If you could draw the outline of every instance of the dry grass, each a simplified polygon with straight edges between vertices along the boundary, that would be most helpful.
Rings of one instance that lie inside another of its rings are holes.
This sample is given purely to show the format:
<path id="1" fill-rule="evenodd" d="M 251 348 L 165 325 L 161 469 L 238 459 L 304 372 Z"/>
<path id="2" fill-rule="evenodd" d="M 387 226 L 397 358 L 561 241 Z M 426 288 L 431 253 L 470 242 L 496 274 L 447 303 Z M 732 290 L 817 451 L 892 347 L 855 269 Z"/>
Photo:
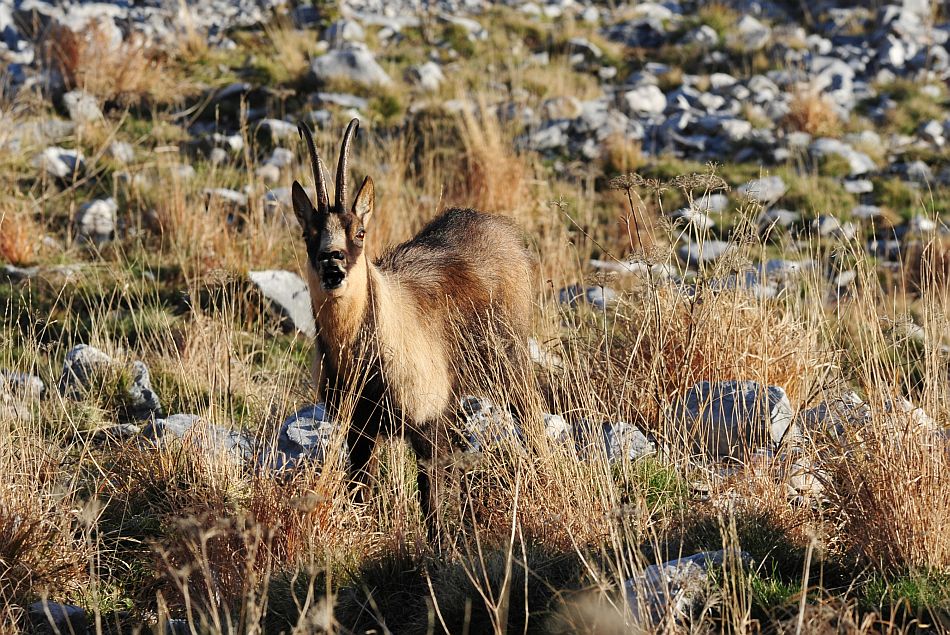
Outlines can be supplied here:
<path id="1" fill-rule="evenodd" d="M 25 201 L 15 200 L 0 207 L 0 259 L 15 265 L 22 266 L 31 264 L 35 261 L 39 246 L 39 240 L 42 235 L 40 225 L 36 222 Z"/>
<path id="2" fill-rule="evenodd" d="M 136 104 L 143 100 L 153 103 L 173 104 L 184 97 L 183 85 L 174 78 L 165 53 L 147 46 L 143 38 L 135 36 L 117 43 L 112 41 L 113 32 L 93 20 L 79 33 L 64 27 L 56 27 L 45 37 L 45 52 L 50 66 L 60 72 L 68 88 L 83 90 L 104 101 L 114 101 L 127 105 Z"/>
<path id="3" fill-rule="evenodd" d="M 801 89 L 793 94 L 789 112 L 783 119 L 782 124 L 785 128 L 790 130 L 804 132 L 817 137 L 839 137 L 842 133 L 842 124 L 829 99 L 816 91 L 809 89 Z"/>
<path id="4" fill-rule="evenodd" d="M 572 367 L 589 369 L 584 382 L 597 392 L 603 404 L 629 404 L 633 408 L 617 413 L 622 417 L 641 418 L 656 427 L 662 424 L 661 414 L 689 388 L 701 380 L 718 381 L 734 378 L 749 379 L 762 383 L 783 386 L 794 402 L 800 401 L 819 378 L 818 349 L 816 339 L 795 316 L 770 303 L 757 300 L 744 291 L 721 292 L 701 291 L 691 298 L 675 290 L 660 289 L 632 294 L 614 317 L 599 328 L 592 324 L 578 331 L 590 333 L 592 340 L 571 342 L 576 347 Z M 593 364 L 579 361 L 593 359 L 599 360 Z"/>
<path id="5" fill-rule="evenodd" d="M 60 597 L 79 590 L 86 577 L 86 564 L 91 553 L 80 532 L 74 533 L 77 523 L 76 499 L 71 492 L 62 493 L 60 482 L 60 447 L 39 445 L 35 430 L 28 424 L 6 418 L 0 409 L 0 426 L 4 427 L 0 442 L 0 462 L 4 475 L 0 491 L 0 624 L 5 629 L 11 628 L 22 615 L 23 607 L 38 594 Z"/>
<path id="6" fill-rule="evenodd" d="M 833 487 L 833 501 L 841 521 L 840 533 L 849 549 L 866 564 L 890 573 L 947 571 L 950 565 L 950 500 L 945 481 L 950 459 L 943 446 L 945 442 L 937 430 L 922 426 L 910 414 L 878 414 L 876 424 L 848 439 L 853 448 L 850 454 L 837 460 L 830 476 Z"/>
<path id="7" fill-rule="evenodd" d="M 486 103 L 482 102 L 476 112 L 464 110 L 459 125 L 464 151 L 465 163 L 460 176 L 463 180 L 457 184 L 456 199 L 464 196 L 466 204 L 481 209 L 514 215 L 528 207 L 526 183 L 529 176 L 524 160 L 513 152 L 509 136 L 504 134 L 497 119 Z"/>

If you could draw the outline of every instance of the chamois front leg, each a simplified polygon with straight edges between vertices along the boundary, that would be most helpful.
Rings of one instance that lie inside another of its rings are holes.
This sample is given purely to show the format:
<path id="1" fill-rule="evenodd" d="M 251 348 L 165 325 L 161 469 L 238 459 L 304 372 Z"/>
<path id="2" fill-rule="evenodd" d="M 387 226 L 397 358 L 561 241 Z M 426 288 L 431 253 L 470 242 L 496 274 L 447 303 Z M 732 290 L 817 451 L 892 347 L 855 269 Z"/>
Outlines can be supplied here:
<path id="1" fill-rule="evenodd" d="M 326 397 L 324 384 L 326 380 L 324 369 L 324 355 L 321 347 L 319 341 L 315 341 L 314 346 L 313 356 L 311 364 L 311 375 L 313 388 L 315 392 L 315 404 L 324 401 Z"/>

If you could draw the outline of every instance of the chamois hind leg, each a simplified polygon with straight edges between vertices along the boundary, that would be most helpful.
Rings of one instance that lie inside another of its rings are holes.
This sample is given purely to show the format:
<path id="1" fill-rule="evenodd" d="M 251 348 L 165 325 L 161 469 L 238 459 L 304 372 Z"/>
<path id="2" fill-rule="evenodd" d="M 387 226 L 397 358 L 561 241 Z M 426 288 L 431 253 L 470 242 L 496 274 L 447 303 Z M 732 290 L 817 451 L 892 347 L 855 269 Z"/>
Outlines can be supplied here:
<path id="1" fill-rule="evenodd" d="M 451 498 L 457 490 L 452 487 L 450 474 L 453 448 L 446 431 L 439 425 L 426 426 L 426 433 L 416 432 L 409 437 L 412 448 L 417 458 L 417 484 L 419 492 L 421 512 L 424 520 L 427 540 L 431 548 L 439 550 L 447 539 L 446 530 L 452 525 L 446 526 L 446 507 L 452 503 Z"/>
<path id="2" fill-rule="evenodd" d="M 437 503 L 433 500 L 436 494 L 433 489 L 434 463 L 436 456 L 433 450 L 433 443 L 418 433 L 413 433 L 407 436 L 417 462 L 417 486 L 422 517 L 425 525 L 427 534 L 430 541 L 436 537 L 436 522 L 435 513 L 437 509 Z"/>

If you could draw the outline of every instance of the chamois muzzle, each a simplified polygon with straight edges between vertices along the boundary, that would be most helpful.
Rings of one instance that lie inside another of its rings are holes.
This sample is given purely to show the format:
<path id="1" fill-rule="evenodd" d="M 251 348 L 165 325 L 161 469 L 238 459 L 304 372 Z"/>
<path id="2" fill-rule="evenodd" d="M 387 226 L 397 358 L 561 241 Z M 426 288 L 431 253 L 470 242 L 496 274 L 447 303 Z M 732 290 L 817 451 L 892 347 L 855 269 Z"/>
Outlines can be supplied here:
<path id="1" fill-rule="evenodd" d="M 344 267 L 345 259 L 343 252 L 339 251 L 323 252 L 319 257 L 320 267 L 320 276 L 323 287 L 327 290 L 334 290 L 340 288 L 346 276 L 346 272 Z"/>

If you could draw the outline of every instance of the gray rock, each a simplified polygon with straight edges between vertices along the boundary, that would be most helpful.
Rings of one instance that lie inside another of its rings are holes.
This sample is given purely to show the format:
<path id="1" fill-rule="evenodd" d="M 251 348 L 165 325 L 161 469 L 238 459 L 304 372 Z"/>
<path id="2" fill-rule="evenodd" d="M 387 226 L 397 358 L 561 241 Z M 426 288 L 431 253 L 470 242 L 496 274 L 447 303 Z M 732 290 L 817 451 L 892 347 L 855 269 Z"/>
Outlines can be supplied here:
<path id="1" fill-rule="evenodd" d="M 84 161 L 81 151 L 52 146 L 45 149 L 33 159 L 33 165 L 38 168 L 44 174 L 68 181 L 76 180 L 85 168 Z"/>
<path id="2" fill-rule="evenodd" d="M 220 203 L 242 209 L 247 207 L 248 199 L 247 195 L 238 191 L 226 188 L 205 188 L 204 192 L 208 199 L 216 201 Z"/>
<path id="3" fill-rule="evenodd" d="M 343 93 L 317 92 L 315 100 L 317 104 L 327 104 L 360 111 L 368 109 L 368 100 L 364 98 L 349 94 Z"/>
<path id="4" fill-rule="evenodd" d="M 660 564 L 647 566 L 641 574 L 625 582 L 625 595 L 636 624 L 649 628 L 664 623 L 688 622 L 693 608 L 704 600 L 708 594 L 715 591 L 715 583 L 710 576 L 712 570 L 722 568 L 728 561 L 735 566 L 749 560 L 749 555 L 742 553 L 731 554 L 723 551 L 701 553 Z"/>
<path id="5" fill-rule="evenodd" d="M 21 267 L 9 264 L 4 265 L 0 265 L 0 276 L 5 279 L 10 281 L 17 282 L 33 279 L 40 271 L 39 266 Z"/>
<path id="6" fill-rule="evenodd" d="M 677 253 L 682 262 L 689 267 L 696 267 L 714 262 L 718 260 L 728 253 L 732 251 L 733 245 L 727 241 L 715 240 L 707 240 L 699 241 L 691 240 L 686 244 L 682 245 L 678 248 Z"/>
<path id="7" fill-rule="evenodd" d="M 882 217 L 884 212 L 883 208 L 875 205 L 858 205 L 851 209 L 851 217 L 864 221 L 871 221 Z"/>
<path id="8" fill-rule="evenodd" d="M 921 124 L 918 130 L 918 135 L 925 141 L 941 148 L 946 142 L 944 135 L 944 125 L 934 119 Z"/>
<path id="9" fill-rule="evenodd" d="M 750 15 L 745 13 L 736 25 L 736 31 L 733 44 L 746 51 L 756 51 L 762 49 L 769 43 L 772 33 L 769 27 Z"/>
<path id="10" fill-rule="evenodd" d="M 279 147 L 273 149 L 271 156 L 266 159 L 264 163 L 266 165 L 275 167 L 279 170 L 283 170 L 287 168 L 292 167 L 295 161 L 295 156 L 293 152 L 286 148 Z"/>
<path id="11" fill-rule="evenodd" d="M 890 414 L 904 415 L 909 422 L 920 431 L 943 432 L 943 430 L 928 413 L 905 398 L 899 396 L 885 401 L 885 411 Z"/>
<path id="12" fill-rule="evenodd" d="M 703 24 L 686 33 L 682 40 L 682 44 L 690 44 L 706 48 L 711 48 L 716 47 L 719 43 L 719 35 L 713 28 L 708 25 Z"/>
<path id="13" fill-rule="evenodd" d="M 572 307 L 576 307 L 583 303 L 587 303 L 599 309 L 604 310 L 608 306 L 613 304 L 618 300 L 618 296 L 616 292 L 608 287 L 598 286 L 593 286 L 585 287 L 576 284 L 560 289 L 558 293 L 559 302 Z"/>
<path id="14" fill-rule="evenodd" d="M 684 208 L 674 212 L 671 218 L 684 221 L 694 229 L 700 231 L 707 231 L 711 229 L 716 225 L 715 221 L 703 212 L 695 209 L 688 208 Z"/>
<path id="15" fill-rule="evenodd" d="M 74 90 L 63 94 L 62 99 L 70 118 L 76 124 L 93 123 L 104 120 L 103 114 L 95 97 L 81 90 Z"/>
<path id="16" fill-rule="evenodd" d="M 772 205 L 780 199 L 788 189 L 783 180 L 780 176 L 775 175 L 752 180 L 737 188 L 737 192 L 741 195 L 757 201 L 766 206 Z"/>
<path id="17" fill-rule="evenodd" d="M 812 461 L 804 457 L 799 457 L 794 459 L 784 472 L 785 481 L 791 497 L 809 499 L 813 499 L 822 495 L 824 491 L 824 483 L 830 478 L 824 471 L 816 467 Z"/>
<path id="18" fill-rule="evenodd" d="M 726 210 L 729 204 L 728 195 L 717 193 L 709 193 L 702 196 L 694 202 L 693 207 L 698 210 L 702 211 L 720 213 Z"/>
<path id="19" fill-rule="evenodd" d="M 547 99 L 541 104 L 540 111 L 544 119 L 580 119 L 580 121 L 573 125 L 575 131 L 597 129 L 599 121 L 592 125 L 590 120 L 592 113 L 585 109 L 585 105 L 578 99 L 572 96 L 561 96 Z M 595 100 L 594 105 L 603 109 L 598 109 L 597 116 L 606 119 L 606 104 Z"/>
<path id="20" fill-rule="evenodd" d="M 877 52 L 877 56 L 881 64 L 885 65 L 897 70 L 903 69 L 908 57 L 908 52 L 903 41 L 895 35 L 889 34 L 879 46 Z"/>
<path id="21" fill-rule="evenodd" d="M 137 438 L 141 435 L 142 431 L 141 426 L 133 424 L 117 424 L 95 429 L 87 433 L 83 433 L 81 437 L 86 439 L 90 442 L 99 445 L 109 445 Z"/>
<path id="22" fill-rule="evenodd" d="M 579 17 L 585 22 L 589 24 L 596 24 L 600 22 L 600 12 L 598 8 L 590 5 L 582 10 Z"/>
<path id="23" fill-rule="evenodd" d="M 351 81 L 366 87 L 386 87 L 392 85 L 392 80 L 382 67 L 378 64 L 371 52 L 364 47 L 351 46 L 344 49 L 336 49 L 314 59 L 311 63 L 311 71 L 318 81 L 323 82 L 338 80 Z"/>
<path id="24" fill-rule="evenodd" d="M 229 157 L 227 151 L 220 147 L 216 147 L 211 149 L 208 157 L 210 162 L 215 165 L 220 165 L 224 164 L 228 161 Z"/>
<path id="25" fill-rule="evenodd" d="M 528 338 L 527 344 L 529 357 L 533 363 L 549 372 L 554 373 L 560 372 L 563 368 L 563 359 L 555 353 L 543 347 L 541 343 L 535 338 Z"/>
<path id="26" fill-rule="evenodd" d="M 121 141 L 113 141 L 107 148 L 106 154 L 120 165 L 127 165 L 135 160 L 135 151 L 131 144 Z"/>
<path id="27" fill-rule="evenodd" d="M 261 464 L 275 470 L 295 469 L 307 466 L 323 466 L 329 457 L 332 444 L 338 433 L 338 427 L 327 414 L 325 404 L 320 403 L 303 407 L 291 415 L 281 424 L 273 453 L 265 453 L 260 457 Z M 341 459 L 347 456 L 345 440 L 340 452 Z"/>
<path id="28" fill-rule="evenodd" d="M 109 377 L 111 373 L 123 372 L 123 367 L 109 355 L 98 349 L 81 343 L 67 353 L 59 383 L 59 390 L 65 396 L 71 398 L 82 398 L 100 388 L 102 380 Z M 131 365 L 131 381 L 125 390 L 123 406 L 125 415 L 140 419 L 144 419 L 154 416 L 161 416 L 160 402 L 151 385 L 149 373 L 145 363 L 135 360 Z"/>
<path id="29" fill-rule="evenodd" d="M 0 395 L 8 395 L 24 402 L 28 402 L 39 401 L 44 397 L 46 390 L 45 384 L 40 377 L 25 373 L 6 371 L 0 371 Z"/>
<path id="30" fill-rule="evenodd" d="M 712 90 L 719 91 L 736 86 L 739 81 L 734 77 L 726 73 L 719 72 L 710 74 L 708 80 L 709 80 L 709 84 Z"/>
<path id="31" fill-rule="evenodd" d="M 570 424 L 562 417 L 556 414 L 544 413 L 543 416 L 545 433 L 552 440 L 559 443 L 563 443 L 570 440 L 572 431 Z"/>
<path id="32" fill-rule="evenodd" d="M 812 408 L 802 411 L 797 418 L 797 422 L 801 429 L 810 435 L 821 434 L 829 435 L 836 439 L 842 438 L 849 429 L 859 428 L 871 423 L 871 412 L 869 406 L 865 403 L 853 392 L 847 392 L 839 397 L 823 402 Z"/>
<path id="33" fill-rule="evenodd" d="M 74 230 L 77 238 L 87 242 L 97 247 L 101 247 L 115 238 L 116 230 L 118 206 L 115 200 L 111 197 L 106 199 L 98 199 L 82 205 L 77 212 L 74 224 Z"/>
<path id="34" fill-rule="evenodd" d="M 264 163 L 255 168 L 255 174 L 263 183 L 272 184 L 276 184 L 280 179 L 280 169 L 273 165 Z"/>
<path id="35" fill-rule="evenodd" d="M 298 134 L 297 125 L 280 119 L 268 118 L 260 121 L 257 128 L 263 133 L 268 136 L 271 142 L 276 143 L 297 138 Z"/>
<path id="36" fill-rule="evenodd" d="M 520 443 L 521 433 L 511 414 L 506 410 L 496 405 L 489 399 L 483 397 L 465 396 L 460 399 L 459 409 L 462 416 L 462 426 L 461 433 L 466 445 L 466 451 L 475 453 L 482 452 L 489 448 L 509 441 Z"/>
<path id="37" fill-rule="evenodd" d="M 839 272 L 831 277 L 831 285 L 835 288 L 834 292 L 838 295 L 840 295 L 853 285 L 857 278 L 857 272 L 853 270 L 846 270 Z"/>
<path id="38" fill-rule="evenodd" d="M 632 424 L 621 421 L 606 423 L 603 426 L 604 439 L 608 461 L 612 463 L 625 460 L 633 461 L 656 453 L 656 445 L 638 428 Z"/>
<path id="39" fill-rule="evenodd" d="M 864 153 L 855 150 L 849 145 L 839 140 L 830 138 L 821 138 L 814 141 L 809 147 L 809 151 L 814 157 L 819 158 L 835 155 L 842 157 L 848 161 L 850 169 L 850 176 L 859 176 L 874 171 L 876 167 L 873 161 Z"/>
<path id="40" fill-rule="evenodd" d="M 172 178 L 184 182 L 191 181 L 196 175 L 196 170 L 191 164 L 185 163 L 176 163 L 168 166 L 169 173 Z"/>
<path id="41" fill-rule="evenodd" d="M 601 49 L 596 45 L 585 38 L 579 37 L 573 37 L 568 40 L 567 45 L 568 49 L 573 56 L 578 56 L 580 59 L 572 59 L 576 64 L 584 61 L 592 61 L 600 59 L 603 55 Z"/>
<path id="42" fill-rule="evenodd" d="M 745 141 L 750 138 L 753 132 L 753 127 L 751 123 L 743 119 L 727 117 L 720 120 L 718 128 L 719 134 L 734 144 Z"/>
<path id="43" fill-rule="evenodd" d="M 904 247 L 901 241 L 896 239 L 886 239 L 882 240 L 872 240 L 868 242 L 867 251 L 873 256 L 882 260 L 896 263 L 901 260 L 901 253 Z"/>
<path id="44" fill-rule="evenodd" d="M 443 12 L 438 15 L 440 20 L 462 27 L 468 34 L 472 38 L 478 40 L 483 40 L 487 39 L 488 33 L 478 20 L 458 15 L 454 12 Z"/>
<path id="45" fill-rule="evenodd" d="M 429 92 L 436 92 L 445 80 L 445 77 L 439 65 L 434 62 L 430 61 L 423 64 L 417 65 L 410 67 L 409 72 L 410 79 L 418 86 L 422 89 Z"/>
<path id="46" fill-rule="evenodd" d="M 849 193 L 854 194 L 865 194 L 872 193 L 874 189 L 873 182 L 867 179 L 854 179 L 852 180 L 844 180 L 843 185 L 844 189 Z"/>
<path id="47" fill-rule="evenodd" d="M 337 20 L 330 24 L 327 28 L 324 34 L 324 39 L 329 43 L 332 48 L 338 48 L 352 42 L 363 42 L 365 39 L 365 32 L 361 25 L 353 20 L 343 18 Z"/>
<path id="48" fill-rule="evenodd" d="M 92 388 L 95 381 L 116 364 L 113 358 L 99 349 L 83 344 L 79 344 L 67 352 L 62 373 L 59 382 L 59 391 L 68 397 L 79 395 Z"/>
<path id="49" fill-rule="evenodd" d="M 254 458 L 250 439 L 242 433 L 209 423 L 197 415 L 189 414 L 175 414 L 163 419 L 158 419 L 146 426 L 142 434 L 163 447 L 171 442 L 180 442 L 210 455 L 226 455 L 232 462 L 242 464 Z"/>
<path id="50" fill-rule="evenodd" d="M 937 222 L 931 218 L 919 215 L 916 215 L 907 222 L 908 232 L 920 234 L 928 234 L 937 230 L 938 226 Z"/>
<path id="51" fill-rule="evenodd" d="M 651 440 L 636 426 L 623 421 L 596 423 L 583 419 L 571 429 L 578 456 L 584 459 L 607 460 L 610 464 L 627 460 L 634 461 L 656 453 L 655 443 Z"/>
<path id="52" fill-rule="evenodd" d="M 787 434 L 795 434 L 791 406 L 783 389 L 776 386 L 762 386 L 756 382 L 730 380 L 716 383 L 704 381 L 692 387 L 675 409 L 675 421 L 682 424 L 693 440 L 696 451 L 716 457 L 739 457 L 766 443 L 779 444 Z"/>
<path id="53" fill-rule="evenodd" d="M 656 86 L 647 84 L 640 86 L 628 91 L 623 94 L 623 104 L 625 108 L 625 113 L 633 115 L 653 115 L 662 114 L 666 108 L 667 104 L 667 99 L 663 92 Z"/>
<path id="54" fill-rule="evenodd" d="M 857 229 L 851 222 L 843 222 L 833 215 L 822 214 L 815 218 L 811 223 L 811 229 L 820 237 L 842 240 L 851 240 L 857 235 Z"/>
<path id="55" fill-rule="evenodd" d="M 37 633 L 48 633 L 63 634 L 70 633 L 81 635 L 90 632 L 86 611 L 80 607 L 53 602 L 49 600 L 42 600 L 29 605 L 28 610 L 28 617 Z"/>
<path id="56" fill-rule="evenodd" d="M 762 104 L 773 102 L 784 92 L 776 85 L 774 81 L 763 75 L 753 75 L 746 83 L 747 88 L 754 102 Z"/>
<path id="57" fill-rule="evenodd" d="M 785 209 L 771 209 L 762 213 L 758 220 L 758 224 L 761 230 L 769 231 L 776 227 L 787 228 L 800 221 L 800 213 Z"/>
<path id="58" fill-rule="evenodd" d="M 150 380 L 150 376 L 147 366 L 141 361 L 133 361 L 132 366 L 132 382 L 127 391 L 127 399 L 126 406 L 128 410 L 128 414 L 137 419 L 146 419 L 153 416 L 162 417 L 161 405 L 158 396 L 153 390 Z"/>
<path id="59" fill-rule="evenodd" d="M 914 161 L 898 165 L 896 168 L 907 180 L 918 183 L 925 184 L 929 184 L 933 182 L 934 178 L 933 172 L 927 164 L 920 160 Z"/>
<path id="60" fill-rule="evenodd" d="M 287 317 L 296 329 L 310 337 L 315 336 L 315 325 L 307 282 L 294 272 L 279 270 L 265 270 L 263 271 L 250 271 L 248 275 L 250 279 L 260 290 L 265 297 L 272 302 L 280 313 Z"/>
<path id="61" fill-rule="evenodd" d="M 553 121 L 529 135 L 526 141 L 527 145 L 532 149 L 538 151 L 550 151 L 559 150 L 567 147 L 570 139 L 567 133 L 569 123 L 565 121 Z"/>
<path id="62" fill-rule="evenodd" d="M 6 371 L 0 371 L 0 418 L 27 422 L 33 420 L 34 406 L 43 396 L 45 391 L 45 385 L 39 377 L 22 373 Z"/>

